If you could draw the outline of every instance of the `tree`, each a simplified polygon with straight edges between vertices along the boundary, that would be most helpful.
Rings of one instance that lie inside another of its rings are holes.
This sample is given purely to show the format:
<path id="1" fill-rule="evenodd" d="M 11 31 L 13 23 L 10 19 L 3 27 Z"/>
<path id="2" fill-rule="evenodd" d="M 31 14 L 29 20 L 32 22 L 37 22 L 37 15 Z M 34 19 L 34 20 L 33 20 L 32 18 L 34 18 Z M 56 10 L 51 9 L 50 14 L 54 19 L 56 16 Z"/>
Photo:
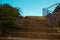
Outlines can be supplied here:
<path id="1" fill-rule="evenodd" d="M 2 28 L 2 32 L 1 35 L 4 36 L 4 33 L 7 32 L 9 27 L 15 27 L 18 23 L 17 18 L 18 20 L 19 14 L 20 16 L 19 9 L 17 8 L 15 8 L 11 6 L 8 4 L 3 4 L 1 5 L 0 6 L 0 27 Z"/>

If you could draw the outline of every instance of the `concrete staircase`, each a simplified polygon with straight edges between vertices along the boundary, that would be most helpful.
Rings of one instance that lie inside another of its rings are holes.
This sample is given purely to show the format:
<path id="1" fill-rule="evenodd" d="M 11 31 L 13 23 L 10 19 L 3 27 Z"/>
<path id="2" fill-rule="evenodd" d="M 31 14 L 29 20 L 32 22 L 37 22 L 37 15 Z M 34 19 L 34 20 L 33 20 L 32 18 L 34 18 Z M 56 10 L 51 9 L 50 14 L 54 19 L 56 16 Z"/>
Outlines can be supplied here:
<path id="1" fill-rule="evenodd" d="M 0 37 L 1 40 L 60 40 L 60 28 L 41 28 L 39 33 L 39 31 L 35 31 L 35 29 L 33 30 L 28 31 L 30 30 L 26 31 L 28 30 L 25 30 L 19 32 L 15 32 L 17 31 L 7 33 L 7 36 L 5 37 Z"/>
<path id="2" fill-rule="evenodd" d="M 23 20 L 19 22 L 22 24 L 20 24 L 22 27 L 22 29 L 20 29 L 17 31 L 11 31 L 6 34 L 6 37 L 3 38 L 2 36 L 1 39 L 4 39 L 9 40 L 7 39 L 12 40 L 60 40 L 60 28 L 54 28 L 56 27 L 52 28 L 48 27 L 46 23 L 47 23 L 47 20 L 43 18 L 43 21 L 41 17 L 41 20 L 40 18 L 36 19 L 35 17 L 31 18 L 32 17 L 28 17 L 28 18 L 21 19 Z"/>
<path id="3" fill-rule="evenodd" d="M 58 28 L 43 28 L 39 30 L 41 31 L 39 32 L 40 31 L 35 31 L 35 29 L 33 30 L 29 30 L 31 31 L 27 30 L 29 31 L 25 30 L 20 32 L 10 32 L 6 35 L 9 35 L 6 37 L 11 37 L 11 39 L 14 38 L 19 38 L 17 39 L 22 38 L 32 39 L 30 40 L 35 39 L 41 40 L 41 39 L 45 40 L 43 39 L 47 40 L 45 39 L 52 40 L 59 40 L 60 38 L 60 29 Z"/>

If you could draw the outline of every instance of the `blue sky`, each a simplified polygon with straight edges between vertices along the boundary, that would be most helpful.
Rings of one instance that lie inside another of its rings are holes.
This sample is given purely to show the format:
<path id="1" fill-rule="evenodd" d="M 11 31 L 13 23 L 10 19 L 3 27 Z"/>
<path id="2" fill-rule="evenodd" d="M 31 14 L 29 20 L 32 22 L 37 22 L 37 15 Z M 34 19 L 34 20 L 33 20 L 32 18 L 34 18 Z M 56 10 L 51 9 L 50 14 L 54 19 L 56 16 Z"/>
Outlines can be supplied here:
<path id="1" fill-rule="evenodd" d="M 7 3 L 15 7 L 21 8 L 21 9 L 23 12 L 23 14 L 21 15 L 26 16 L 42 16 L 43 15 L 42 10 L 42 9 L 50 6 L 51 5 L 55 4 L 56 3 L 60 3 L 60 0 L 0 0 L 0 3 Z"/>

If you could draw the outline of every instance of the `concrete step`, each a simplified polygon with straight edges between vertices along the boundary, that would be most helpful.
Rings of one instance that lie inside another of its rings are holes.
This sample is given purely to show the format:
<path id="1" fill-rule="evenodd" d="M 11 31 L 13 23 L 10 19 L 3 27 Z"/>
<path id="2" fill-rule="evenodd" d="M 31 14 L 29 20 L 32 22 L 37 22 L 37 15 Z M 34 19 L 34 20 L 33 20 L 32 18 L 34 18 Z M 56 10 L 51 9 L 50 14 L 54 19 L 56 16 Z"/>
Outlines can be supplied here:
<path id="1" fill-rule="evenodd" d="M 23 30 L 19 31 L 12 31 L 11 33 L 11 31 L 6 34 L 6 37 L 20 37 L 25 38 L 29 38 L 42 39 L 60 39 L 60 28 L 43 28 L 37 29 L 37 30 L 33 28 L 34 29 L 29 29 L 25 30 L 21 31 Z M 39 31 L 38 32 L 38 30 L 39 30 Z"/>
<path id="2" fill-rule="evenodd" d="M 60 40 L 60 39 L 35 39 L 29 38 L 25 38 L 13 37 L 0 37 L 0 40 Z"/>
<path id="3" fill-rule="evenodd" d="M 56 39 L 60 39 L 60 33 L 46 33 L 34 32 L 12 32 L 14 33 L 9 33 L 8 36 L 13 37 L 21 37 L 28 38 L 32 38 L 45 39 L 53 39 L 51 38 Z"/>
<path id="4" fill-rule="evenodd" d="M 19 32 L 36 32 L 47 33 L 60 33 L 60 28 L 28 28 L 24 30 L 20 30 Z"/>

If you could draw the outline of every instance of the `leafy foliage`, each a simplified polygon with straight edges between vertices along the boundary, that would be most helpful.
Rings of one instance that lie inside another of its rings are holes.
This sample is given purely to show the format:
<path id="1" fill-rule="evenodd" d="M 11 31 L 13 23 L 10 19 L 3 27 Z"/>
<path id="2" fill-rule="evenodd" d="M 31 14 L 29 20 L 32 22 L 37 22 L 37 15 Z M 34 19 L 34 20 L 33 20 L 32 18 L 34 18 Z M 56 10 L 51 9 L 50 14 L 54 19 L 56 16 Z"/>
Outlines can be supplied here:
<path id="1" fill-rule="evenodd" d="M 16 21 L 19 15 L 19 9 L 13 7 L 7 4 L 2 4 L 4 5 L 0 5 L 0 26 L 2 26 L 6 24 L 10 26 L 11 25 L 15 24 Z"/>
<path id="2" fill-rule="evenodd" d="M 0 27 L 2 27 L 2 31 L 6 30 L 5 31 L 9 28 L 7 27 L 13 27 L 17 25 L 18 23 L 17 18 L 18 20 L 19 14 L 20 16 L 19 9 L 17 8 L 15 8 L 11 6 L 8 4 L 2 4 L 4 5 L 0 5 Z"/>

